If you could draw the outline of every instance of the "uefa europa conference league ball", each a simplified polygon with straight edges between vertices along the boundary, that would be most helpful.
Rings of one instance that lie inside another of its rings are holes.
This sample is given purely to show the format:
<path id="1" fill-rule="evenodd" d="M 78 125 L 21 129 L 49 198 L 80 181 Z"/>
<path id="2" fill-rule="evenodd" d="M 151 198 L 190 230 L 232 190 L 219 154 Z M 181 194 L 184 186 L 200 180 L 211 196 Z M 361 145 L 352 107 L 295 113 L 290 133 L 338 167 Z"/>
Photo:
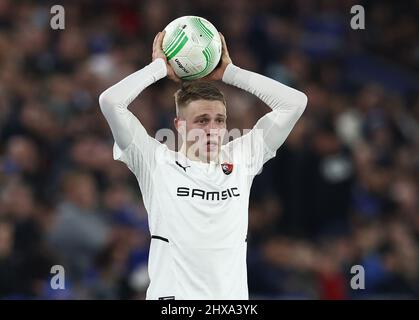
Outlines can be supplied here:
<path id="1" fill-rule="evenodd" d="M 183 80 L 192 80 L 204 77 L 213 71 L 219 62 L 221 56 L 222 46 L 220 36 L 216 28 L 207 20 L 201 17 L 193 16 L 184 16 L 171 21 L 165 29 L 166 33 L 163 42 L 163 50 L 169 62 L 177 76 Z"/>

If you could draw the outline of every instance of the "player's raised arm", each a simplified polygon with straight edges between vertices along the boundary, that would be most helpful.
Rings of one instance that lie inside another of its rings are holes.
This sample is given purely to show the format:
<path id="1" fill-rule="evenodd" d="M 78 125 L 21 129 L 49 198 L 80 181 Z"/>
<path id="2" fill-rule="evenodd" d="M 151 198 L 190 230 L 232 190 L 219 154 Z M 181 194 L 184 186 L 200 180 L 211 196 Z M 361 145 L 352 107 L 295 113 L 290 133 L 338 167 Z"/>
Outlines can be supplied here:
<path id="1" fill-rule="evenodd" d="M 223 46 L 221 61 L 219 65 L 207 78 L 209 80 L 221 80 L 226 83 L 245 90 L 259 98 L 273 110 L 261 118 L 255 126 L 255 129 L 261 129 L 264 145 L 268 149 L 264 151 L 271 155 L 281 146 L 304 111 L 307 104 L 307 97 L 304 93 L 283 84 L 279 82 L 257 73 L 242 69 L 234 65 L 230 59 L 225 40 L 222 34 L 220 34 Z"/>
<path id="2" fill-rule="evenodd" d="M 263 141 L 268 150 L 274 153 L 283 143 L 304 111 L 307 104 L 307 96 L 303 93 L 274 80 L 256 73 L 242 69 L 231 64 L 227 68 L 222 81 L 245 90 L 255 95 L 268 105 L 273 110 L 259 119 L 254 128 L 261 130 L 263 137 Z"/>
<path id="3" fill-rule="evenodd" d="M 140 122 L 128 109 L 129 104 L 147 87 L 167 75 L 171 79 L 178 82 L 179 80 L 168 63 L 162 50 L 163 32 L 159 32 L 156 36 L 153 43 L 152 62 L 140 70 L 130 75 L 106 90 L 99 96 L 99 102 L 101 110 L 110 126 L 112 133 L 117 144 L 121 150 L 125 149 L 132 141 L 135 130 L 142 130 L 141 134 L 148 135 Z"/>

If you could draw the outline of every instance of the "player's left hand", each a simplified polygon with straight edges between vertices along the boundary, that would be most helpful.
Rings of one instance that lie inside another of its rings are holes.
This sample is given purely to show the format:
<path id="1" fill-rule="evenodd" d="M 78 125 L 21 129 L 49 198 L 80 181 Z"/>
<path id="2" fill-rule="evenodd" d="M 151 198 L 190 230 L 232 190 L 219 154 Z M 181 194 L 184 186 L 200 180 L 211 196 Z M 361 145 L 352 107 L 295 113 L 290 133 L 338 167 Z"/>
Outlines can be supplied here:
<path id="1" fill-rule="evenodd" d="M 219 32 L 222 44 L 222 52 L 219 64 L 217 66 L 210 74 L 204 77 L 203 76 L 203 80 L 208 80 L 213 81 L 222 80 L 222 78 L 227 67 L 232 61 L 229 55 L 225 39 L 221 32 Z"/>

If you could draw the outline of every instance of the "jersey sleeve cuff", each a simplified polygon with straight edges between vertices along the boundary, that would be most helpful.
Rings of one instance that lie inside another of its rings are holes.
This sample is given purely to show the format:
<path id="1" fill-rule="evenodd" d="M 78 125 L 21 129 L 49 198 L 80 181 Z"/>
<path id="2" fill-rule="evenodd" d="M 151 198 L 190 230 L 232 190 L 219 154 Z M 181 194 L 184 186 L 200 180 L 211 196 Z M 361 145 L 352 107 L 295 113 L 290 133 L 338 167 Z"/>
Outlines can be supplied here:
<path id="1" fill-rule="evenodd" d="M 148 65 L 150 74 L 152 74 L 155 82 L 163 78 L 167 75 L 167 70 L 166 63 L 162 58 L 158 58 L 156 59 Z"/>
<path id="2" fill-rule="evenodd" d="M 222 81 L 225 83 L 239 87 L 244 88 L 248 87 L 249 78 L 247 74 L 246 76 L 246 71 L 237 66 L 232 63 L 230 63 L 227 67 L 223 75 Z"/>

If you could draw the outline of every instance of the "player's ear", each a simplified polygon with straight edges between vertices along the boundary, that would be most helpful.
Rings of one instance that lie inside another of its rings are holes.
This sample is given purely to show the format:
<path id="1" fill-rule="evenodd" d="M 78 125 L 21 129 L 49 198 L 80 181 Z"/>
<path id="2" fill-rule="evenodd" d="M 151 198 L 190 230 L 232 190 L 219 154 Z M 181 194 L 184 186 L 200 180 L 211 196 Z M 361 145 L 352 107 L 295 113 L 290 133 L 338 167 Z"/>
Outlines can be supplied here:
<path id="1" fill-rule="evenodd" d="M 179 122 L 179 118 L 177 117 L 175 117 L 174 120 L 174 127 L 175 127 L 177 131 L 179 131 L 178 126 Z"/>
<path id="2" fill-rule="evenodd" d="M 184 120 L 179 117 L 175 117 L 174 122 L 175 127 L 177 131 L 180 131 L 182 127 L 182 125 L 184 125 L 185 120 Z"/>
<path id="3" fill-rule="evenodd" d="M 174 120 L 174 125 L 181 140 L 181 141 L 185 142 L 186 140 L 186 122 L 184 119 L 177 117 Z M 179 143 L 181 143 L 180 140 Z"/>
<path id="4" fill-rule="evenodd" d="M 181 132 L 185 131 L 186 123 L 186 121 L 178 117 L 175 117 L 174 120 L 174 125 L 176 129 L 179 133 L 183 133 Z"/>

